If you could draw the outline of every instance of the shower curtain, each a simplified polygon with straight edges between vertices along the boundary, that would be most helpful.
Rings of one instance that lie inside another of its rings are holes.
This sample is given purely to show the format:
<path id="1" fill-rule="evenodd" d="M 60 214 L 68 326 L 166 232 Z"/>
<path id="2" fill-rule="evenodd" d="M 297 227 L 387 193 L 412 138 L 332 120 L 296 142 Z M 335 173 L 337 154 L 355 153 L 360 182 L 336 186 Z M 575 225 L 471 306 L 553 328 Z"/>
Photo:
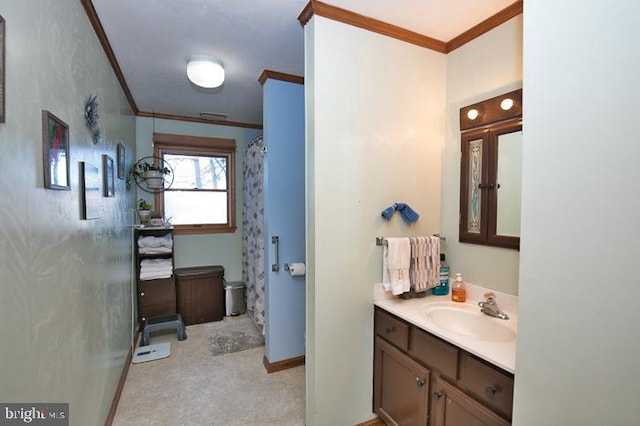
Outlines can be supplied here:
<path id="1" fill-rule="evenodd" d="M 262 136 L 257 141 L 252 142 L 245 153 L 243 175 L 243 237 L 242 280 L 246 287 L 247 309 L 250 316 L 264 335 L 264 284 L 265 280 L 264 261 L 264 235 L 263 178 L 263 159 L 265 151 Z"/>

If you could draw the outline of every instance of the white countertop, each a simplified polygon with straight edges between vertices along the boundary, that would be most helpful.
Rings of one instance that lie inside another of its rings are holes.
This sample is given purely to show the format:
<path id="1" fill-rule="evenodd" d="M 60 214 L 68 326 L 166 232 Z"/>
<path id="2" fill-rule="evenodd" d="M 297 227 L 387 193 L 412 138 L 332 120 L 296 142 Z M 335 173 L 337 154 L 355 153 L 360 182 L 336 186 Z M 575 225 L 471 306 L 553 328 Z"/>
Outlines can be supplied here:
<path id="1" fill-rule="evenodd" d="M 516 338 L 505 342 L 497 341 L 481 340 L 453 332 L 437 325 L 424 316 L 420 311 L 425 305 L 434 303 L 451 302 L 451 294 L 444 296 L 437 296 L 430 294 L 423 298 L 417 298 L 405 300 L 394 296 L 387 292 L 382 291 L 380 283 L 376 285 L 374 304 L 418 327 L 451 343 L 515 375 Z M 497 321 L 517 333 L 517 296 L 510 295 L 471 284 L 467 284 L 467 301 L 459 307 L 477 311 L 482 320 Z M 480 312 L 477 302 L 483 300 L 483 293 L 490 291 L 496 294 L 496 302 L 501 310 L 509 315 L 509 320 L 504 320 L 487 316 Z"/>

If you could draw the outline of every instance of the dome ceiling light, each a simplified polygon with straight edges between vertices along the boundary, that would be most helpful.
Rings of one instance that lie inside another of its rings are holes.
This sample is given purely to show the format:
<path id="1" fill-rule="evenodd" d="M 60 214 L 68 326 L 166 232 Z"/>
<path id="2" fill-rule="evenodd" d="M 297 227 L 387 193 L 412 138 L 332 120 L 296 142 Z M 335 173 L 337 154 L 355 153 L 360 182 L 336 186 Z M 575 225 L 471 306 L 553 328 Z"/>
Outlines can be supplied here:
<path id="1" fill-rule="evenodd" d="M 220 86 L 223 84 L 225 77 L 225 71 L 220 61 L 211 56 L 203 55 L 194 55 L 189 60 L 187 66 L 187 76 L 192 83 L 203 88 L 215 88 Z"/>

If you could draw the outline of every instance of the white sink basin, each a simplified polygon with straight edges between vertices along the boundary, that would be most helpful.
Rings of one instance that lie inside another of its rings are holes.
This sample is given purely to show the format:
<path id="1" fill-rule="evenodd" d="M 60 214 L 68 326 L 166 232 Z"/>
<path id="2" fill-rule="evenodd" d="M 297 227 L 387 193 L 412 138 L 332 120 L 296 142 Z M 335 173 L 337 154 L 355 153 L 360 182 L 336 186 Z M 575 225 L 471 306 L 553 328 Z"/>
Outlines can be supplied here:
<path id="1" fill-rule="evenodd" d="M 505 324 L 512 320 L 504 320 L 488 316 L 480 311 L 480 307 L 476 305 L 455 303 L 456 302 L 436 302 L 424 305 L 420 309 L 421 315 L 432 324 L 442 329 L 459 335 L 478 340 L 500 342 L 506 342 L 514 340 L 516 336 L 515 330 Z"/>

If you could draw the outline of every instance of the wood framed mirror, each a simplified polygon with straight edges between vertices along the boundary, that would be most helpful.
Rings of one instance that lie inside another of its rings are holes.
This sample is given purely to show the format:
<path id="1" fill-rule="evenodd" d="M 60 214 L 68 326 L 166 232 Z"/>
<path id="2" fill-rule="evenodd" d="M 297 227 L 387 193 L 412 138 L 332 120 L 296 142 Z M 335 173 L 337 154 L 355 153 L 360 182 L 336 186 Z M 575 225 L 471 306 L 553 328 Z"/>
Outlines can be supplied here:
<path id="1" fill-rule="evenodd" d="M 461 149 L 460 210 L 459 238 L 460 242 L 519 249 L 520 241 L 521 171 L 522 147 L 522 89 L 519 89 L 460 109 Z"/>

